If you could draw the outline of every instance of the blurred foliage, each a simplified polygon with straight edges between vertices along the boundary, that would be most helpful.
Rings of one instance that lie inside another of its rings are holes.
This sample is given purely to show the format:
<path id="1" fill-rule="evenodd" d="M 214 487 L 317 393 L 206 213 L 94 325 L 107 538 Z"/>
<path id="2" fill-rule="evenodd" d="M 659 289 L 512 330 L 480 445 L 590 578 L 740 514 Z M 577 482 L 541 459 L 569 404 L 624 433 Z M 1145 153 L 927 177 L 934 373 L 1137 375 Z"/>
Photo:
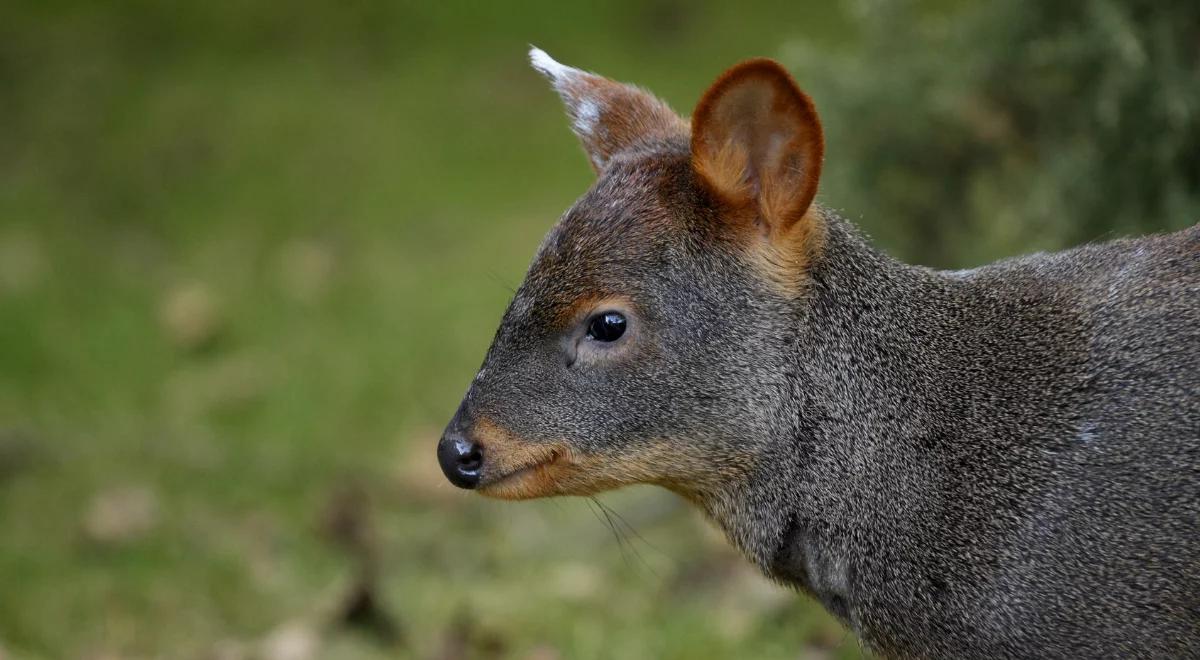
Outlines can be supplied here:
<path id="1" fill-rule="evenodd" d="M 861 48 L 840 59 L 802 43 L 784 50 L 785 61 L 804 75 L 831 130 L 825 200 L 859 218 L 886 243 L 923 264 L 960 267 L 1037 249 L 1056 249 L 1085 241 L 1189 226 L 1200 219 L 1200 3 L 1123 0 L 1088 0 L 1076 3 L 973 2 L 952 13 L 914 13 L 912 1 L 874 0 L 859 3 Z"/>
<path id="2" fill-rule="evenodd" d="M 608 3 L 316 2 L 111 3 L 53 0 L 0 6 L 0 521 L 0 656 L 20 658 L 466 658 L 855 657 L 858 644 L 814 605 L 758 578 L 696 515 L 666 493 L 643 488 L 590 500 L 497 504 L 456 491 L 439 474 L 432 451 L 542 233 L 592 179 L 553 94 L 523 60 L 527 42 L 537 43 L 563 61 L 644 85 L 686 112 L 716 73 L 745 56 L 772 55 L 788 61 L 818 101 L 830 133 L 822 200 L 866 225 L 888 250 L 932 264 L 957 265 L 1106 235 L 1187 225 L 1196 216 L 1196 11 L 1192 6 L 1092 1 L 1068 8 L 1020 3 L 857 3 L 622 1 Z"/>

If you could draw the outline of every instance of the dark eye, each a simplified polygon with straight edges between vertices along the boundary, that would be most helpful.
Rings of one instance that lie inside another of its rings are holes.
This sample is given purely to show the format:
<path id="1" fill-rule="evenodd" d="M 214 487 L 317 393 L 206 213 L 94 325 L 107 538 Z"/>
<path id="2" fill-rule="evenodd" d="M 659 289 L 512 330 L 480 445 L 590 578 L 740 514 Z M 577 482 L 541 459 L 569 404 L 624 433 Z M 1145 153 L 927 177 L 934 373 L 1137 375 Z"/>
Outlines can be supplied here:
<path id="1" fill-rule="evenodd" d="M 618 312 L 608 311 L 593 316 L 589 322 L 587 333 L 588 339 L 604 342 L 612 342 L 621 337 L 625 330 L 627 325 L 625 317 Z"/>

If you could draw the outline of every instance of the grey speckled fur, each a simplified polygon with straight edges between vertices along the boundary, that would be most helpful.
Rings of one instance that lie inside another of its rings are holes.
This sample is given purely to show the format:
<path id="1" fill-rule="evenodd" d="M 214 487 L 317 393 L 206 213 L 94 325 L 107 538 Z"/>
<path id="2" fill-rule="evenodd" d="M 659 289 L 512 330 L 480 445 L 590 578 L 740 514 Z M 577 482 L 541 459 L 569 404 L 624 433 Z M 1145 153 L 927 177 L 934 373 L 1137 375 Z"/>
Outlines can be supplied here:
<path id="1" fill-rule="evenodd" d="M 827 238 L 805 297 L 789 301 L 762 284 L 734 255 L 704 244 L 711 212 L 682 202 L 693 194 L 684 155 L 617 162 L 551 232 L 513 303 L 465 404 L 533 442 L 565 437 L 589 454 L 622 454 L 651 437 L 679 437 L 681 462 L 729 463 L 748 452 L 756 459 L 753 475 L 698 498 L 705 511 L 766 574 L 808 591 L 855 630 L 871 648 L 891 657 L 1183 657 L 1200 655 L 1200 228 L 1015 259 L 964 272 L 942 272 L 900 263 L 871 248 L 852 226 L 826 212 Z M 648 310 L 641 321 L 661 341 L 634 363 L 612 370 L 563 368 L 555 333 L 544 328 L 555 306 L 607 287 L 630 295 Z M 670 231 L 643 234 L 640 222 L 670 208 Z"/>
<path id="2" fill-rule="evenodd" d="M 1200 657 L 1200 228 L 1007 261 L 963 273 L 944 273 L 900 264 L 870 249 L 847 225 L 835 219 L 824 260 L 813 272 L 814 292 L 797 340 L 796 378 L 780 414 L 797 422 L 772 445 L 773 456 L 743 491 L 720 505 L 719 518 L 769 575 L 805 586 L 878 650 L 895 657 Z"/>
<path id="3" fill-rule="evenodd" d="M 888 657 L 1200 657 L 1200 228 L 1008 260 L 970 271 L 944 272 L 903 264 L 875 250 L 848 222 L 822 212 L 826 240 L 804 277 L 802 295 L 784 295 L 747 260 L 691 166 L 686 134 L 621 151 L 546 237 L 451 427 L 467 429 L 481 418 L 528 446 L 564 444 L 596 470 L 620 466 L 604 487 L 635 481 L 661 484 L 686 494 L 767 574 L 813 595 L 862 637 L 867 646 Z M 629 301 L 630 329 L 621 346 L 596 359 L 581 358 L 579 303 L 607 296 Z M 592 489 L 578 472 L 549 494 Z"/>

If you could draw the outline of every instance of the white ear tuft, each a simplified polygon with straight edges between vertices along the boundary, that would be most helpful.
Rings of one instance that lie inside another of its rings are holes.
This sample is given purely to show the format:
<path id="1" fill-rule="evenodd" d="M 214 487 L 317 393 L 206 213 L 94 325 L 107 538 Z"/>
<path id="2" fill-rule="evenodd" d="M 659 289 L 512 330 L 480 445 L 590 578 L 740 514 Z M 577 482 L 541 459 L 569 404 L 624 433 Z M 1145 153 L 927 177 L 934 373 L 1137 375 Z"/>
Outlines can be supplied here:
<path id="1" fill-rule="evenodd" d="M 553 82 L 556 88 L 577 77 L 584 73 L 580 70 L 560 63 L 555 60 L 544 51 L 532 45 L 529 52 L 529 59 L 533 68 L 541 73 Z"/>
<path id="2" fill-rule="evenodd" d="M 662 102 L 646 92 L 632 86 L 618 83 L 598 75 L 557 62 L 541 49 L 530 46 L 529 57 L 532 67 L 547 78 L 564 103 L 574 132 L 580 140 L 596 172 L 603 171 L 613 156 L 640 143 L 659 141 L 687 136 L 687 124 Z"/>

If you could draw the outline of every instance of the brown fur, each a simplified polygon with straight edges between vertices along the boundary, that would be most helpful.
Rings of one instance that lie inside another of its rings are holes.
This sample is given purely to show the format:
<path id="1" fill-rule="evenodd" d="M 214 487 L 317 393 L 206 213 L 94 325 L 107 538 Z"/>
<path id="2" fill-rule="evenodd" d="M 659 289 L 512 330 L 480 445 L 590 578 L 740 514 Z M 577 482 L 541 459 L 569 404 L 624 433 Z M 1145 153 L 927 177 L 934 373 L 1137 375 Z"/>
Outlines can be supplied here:
<path id="1" fill-rule="evenodd" d="M 679 451 L 680 442 L 665 440 L 654 442 L 620 454 L 581 454 L 564 445 L 547 445 L 543 443 L 526 443 L 500 430 L 489 422 L 481 426 L 488 431 L 476 431 L 477 437 L 503 437 L 504 441 L 490 445 L 495 449 L 485 455 L 501 466 L 495 470 L 496 477 L 487 479 L 479 487 L 480 494 L 497 499 L 520 500 L 559 495 L 587 496 L 634 484 L 657 484 L 694 501 L 699 501 L 705 495 L 746 476 L 752 466 L 753 456 L 748 453 L 726 465 L 714 466 L 705 456 L 690 456 Z M 661 471 L 662 466 L 673 466 L 669 472 Z"/>
<path id="2" fill-rule="evenodd" d="M 608 296 L 591 296 L 580 298 L 560 307 L 554 315 L 554 322 L 563 327 L 578 324 L 586 315 L 596 312 L 611 309 L 625 309 L 631 306 L 631 302 L 626 297 Z"/>
<path id="3" fill-rule="evenodd" d="M 712 186 L 715 193 L 735 207 L 756 202 L 773 235 L 787 231 L 802 218 L 815 197 L 824 151 L 823 134 L 815 108 L 810 98 L 800 90 L 782 66 L 768 59 L 752 59 L 734 66 L 719 77 L 699 101 L 692 118 L 692 149 L 695 168 Z M 778 143 L 779 136 L 788 138 L 782 144 Z"/>
<path id="4" fill-rule="evenodd" d="M 598 174 L 613 156 L 640 143 L 669 139 L 687 132 L 687 124 L 664 102 L 641 89 L 619 83 L 591 74 L 583 74 L 561 84 L 560 94 L 588 100 L 594 104 L 598 112 L 597 128 L 587 133 L 576 132 L 589 156 L 589 162 Z M 574 117 L 578 117 L 578 107 L 574 106 Z"/>
<path id="5" fill-rule="evenodd" d="M 488 460 L 488 487 L 481 489 L 482 493 L 503 499 L 525 499 L 544 496 L 553 492 L 554 478 L 548 472 L 552 466 L 571 452 L 565 445 L 535 444 L 524 442 L 486 417 L 481 417 L 474 422 L 473 434 Z"/>
<path id="6" fill-rule="evenodd" d="M 819 251 L 822 233 L 821 214 L 812 207 L 819 180 L 824 148 L 822 128 L 811 99 L 796 86 L 787 72 L 778 64 L 764 58 L 740 63 L 719 77 L 700 100 L 692 118 L 692 166 L 724 206 L 724 216 L 732 224 L 756 227 L 769 241 L 751 244 L 760 252 L 754 255 L 771 279 L 797 291 L 809 264 Z"/>

